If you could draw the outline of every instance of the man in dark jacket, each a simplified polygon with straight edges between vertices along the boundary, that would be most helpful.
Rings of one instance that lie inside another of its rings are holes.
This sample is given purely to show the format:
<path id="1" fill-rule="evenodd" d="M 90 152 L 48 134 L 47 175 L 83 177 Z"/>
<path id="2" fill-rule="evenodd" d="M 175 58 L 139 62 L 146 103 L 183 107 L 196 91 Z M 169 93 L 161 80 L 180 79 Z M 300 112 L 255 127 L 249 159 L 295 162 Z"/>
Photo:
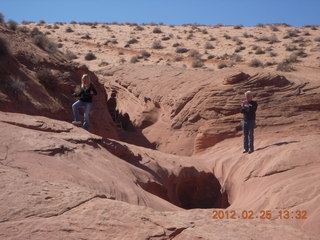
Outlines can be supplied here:
<path id="1" fill-rule="evenodd" d="M 245 94 L 246 100 L 242 104 L 240 112 L 243 113 L 243 120 L 242 124 L 244 139 L 243 141 L 244 147 L 243 153 L 247 153 L 245 152 L 252 153 L 254 150 L 254 133 L 256 114 L 257 106 L 258 106 L 257 102 L 253 101 L 253 95 L 251 91 L 247 91 Z"/>

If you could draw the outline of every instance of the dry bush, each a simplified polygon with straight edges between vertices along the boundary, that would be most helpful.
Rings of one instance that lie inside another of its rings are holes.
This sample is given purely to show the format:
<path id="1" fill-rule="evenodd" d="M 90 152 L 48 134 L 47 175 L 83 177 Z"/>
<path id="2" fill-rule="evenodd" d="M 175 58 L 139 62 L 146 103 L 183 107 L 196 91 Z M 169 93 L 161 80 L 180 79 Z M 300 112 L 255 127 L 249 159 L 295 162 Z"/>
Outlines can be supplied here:
<path id="1" fill-rule="evenodd" d="M 48 52 L 48 53 L 52 53 L 52 54 L 57 52 L 58 50 L 57 44 L 49 40 L 46 36 L 41 33 L 39 34 L 37 34 L 33 35 L 33 40 L 34 44 L 41 48 L 42 49 Z"/>
<path id="2" fill-rule="evenodd" d="M 282 62 L 278 64 L 276 69 L 277 71 L 288 72 L 296 71 L 296 70 L 290 63 L 283 61 L 285 62 Z"/>
<path id="3" fill-rule="evenodd" d="M 246 49 L 246 47 L 242 46 L 240 46 L 236 48 L 235 51 L 236 53 L 241 52 L 241 51 Z"/>
<path id="4" fill-rule="evenodd" d="M 17 30 L 18 23 L 13 20 L 9 20 L 6 24 L 6 27 L 9 29 L 14 31 Z"/>
<path id="5" fill-rule="evenodd" d="M 278 27 L 273 25 L 272 26 L 271 24 L 270 29 L 275 32 L 280 31 Z"/>
<path id="6" fill-rule="evenodd" d="M 246 31 L 244 34 L 243 32 L 243 37 L 248 38 L 252 38 L 255 37 L 251 34 L 248 34 Z"/>
<path id="7" fill-rule="evenodd" d="M 161 41 L 157 40 L 155 40 L 152 45 L 152 48 L 155 49 L 161 49 L 164 47 L 161 45 Z"/>
<path id="8" fill-rule="evenodd" d="M 139 61 L 137 56 L 133 56 L 130 60 L 131 63 L 135 63 L 139 62 Z"/>
<path id="9" fill-rule="evenodd" d="M 3 24 L 4 22 L 4 16 L 1 12 L 0 14 L 0 24 Z"/>
<path id="10" fill-rule="evenodd" d="M 208 60 L 215 58 L 215 55 L 208 55 L 207 59 L 208 57 Z"/>
<path id="11" fill-rule="evenodd" d="M 216 41 L 218 39 L 214 38 L 216 37 L 210 36 L 209 41 Z"/>
<path id="12" fill-rule="evenodd" d="M 183 60 L 183 57 L 181 56 L 176 56 L 174 59 L 175 62 L 178 62 Z"/>
<path id="13" fill-rule="evenodd" d="M 286 51 L 293 51 L 297 50 L 297 47 L 294 45 L 291 44 L 287 44 L 285 45 Z"/>
<path id="14" fill-rule="evenodd" d="M 224 69 L 222 68 L 228 67 L 228 65 L 224 63 L 220 63 L 217 65 L 218 69 Z"/>
<path id="15" fill-rule="evenodd" d="M 265 28 L 265 24 L 262 24 L 260 23 L 256 25 L 256 27 Z"/>
<path id="16" fill-rule="evenodd" d="M 156 27 L 153 29 L 153 33 L 159 34 L 163 32 L 162 31 L 159 27 Z"/>
<path id="17" fill-rule="evenodd" d="M 231 36 L 227 34 L 224 34 L 223 37 L 228 40 L 229 39 L 231 39 Z"/>
<path id="18" fill-rule="evenodd" d="M 126 43 L 130 44 L 134 44 L 140 42 L 136 39 L 134 38 L 132 39 L 131 39 Z"/>
<path id="19" fill-rule="evenodd" d="M 91 53 L 93 52 L 90 52 L 85 55 L 85 60 L 89 61 L 97 59 L 96 58 L 95 54 Z"/>
<path id="20" fill-rule="evenodd" d="M 81 39 L 88 39 L 86 40 L 92 39 L 89 34 L 85 34 L 87 35 L 81 37 Z"/>
<path id="21" fill-rule="evenodd" d="M 28 27 L 24 26 L 20 27 L 19 26 L 17 30 L 24 33 L 29 33 L 30 31 L 30 29 Z"/>
<path id="22" fill-rule="evenodd" d="M 1 79 L 1 85 L 0 87 L 9 91 L 11 92 L 9 93 L 13 93 L 13 96 L 17 98 L 18 98 L 22 95 L 25 90 L 25 83 L 16 78 L 12 78 L 8 76 Z"/>
<path id="23" fill-rule="evenodd" d="M 236 25 L 235 24 L 234 29 L 242 29 L 243 27 L 243 25 Z"/>
<path id="24" fill-rule="evenodd" d="M 203 60 L 202 62 L 200 59 L 195 59 L 192 63 L 192 67 L 195 68 L 200 68 L 204 66 Z"/>
<path id="25" fill-rule="evenodd" d="M 179 43 L 175 43 L 171 46 L 174 47 L 178 47 L 182 45 Z"/>
<path id="26" fill-rule="evenodd" d="M 205 45 L 205 49 L 214 49 L 214 47 L 210 42 L 206 42 Z"/>
<path id="27" fill-rule="evenodd" d="M 143 31 L 144 29 L 145 28 L 139 25 L 135 27 L 134 30 L 137 31 Z"/>
<path id="28" fill-rule="evenodd" d="M 65 32 L 69 33 L 74 32 L 72 28 L 71 27 L 67 27 L 65 31 Z"/>
<path id="29" fill-rule="evenodd" d="M 67 50 L 65 54 L 67 58 L 67 59 L 72 60 L 77 59 L 78 58 L 76 54 L 69 50 Z"/>
<path id="30" fill-rule="evenodd" d="M 191 50 L 188 56 L 194 58 L 200 58 L 201 56 L 201 55 L 198 50 Z"/>
<path id="31" fill-rule="evenodd" d="M 51 71 L 47 69 L 42 69 L 38 71 L 36 75 L 39 80 L 40 83 L 47 89 L 51 90 L 55 90 L 57 87 L 57 82 Z"/>
<path id="32" fill-rule="evenodd" d="M 274 57 L 278 56 L 278 54 L 274 52 L 270 52 L 269 55 L 270 57 Z"/>
<path id="33" fill-rule="evenodd" d="M 5 57 L 11 54 L 10 53 L 9 45 L 5 37 L 3 36 L 5 35 L 0 34 L 0 58 Z"/>
<path id="34" fill-rule="evenodd" d="M 177 48 L 176 51 L 176 53 L 185 53 L 189 51 L 189 49 L 185 48 Z"/>
<path id="35" fill-rule="evenodd" d="M 151 54 L 145 50 L 143 50 L 140 52 L 142 57 L 146 59 L 147 58 L 151 56 Z"/>
<path id="36" fill-rule="evenodd" d="M 254 59 L 250 61 L 249 64 L 250 67 L 263 67 L 263 63 L 258 59 Z"/>
<path id="37" fill-rule="evenodd" d="M 170 37 L 166 36 L 167 37 L 163 37 L 161 40 L 165 41 L 170 40 Z"/>
<path id="38" fill-rule="evenodd" d="M 261 48 L 260 47 L 256 49 L 255 54 L 259 55 L 264 54 L 265 54 L 265 51 Z"/>

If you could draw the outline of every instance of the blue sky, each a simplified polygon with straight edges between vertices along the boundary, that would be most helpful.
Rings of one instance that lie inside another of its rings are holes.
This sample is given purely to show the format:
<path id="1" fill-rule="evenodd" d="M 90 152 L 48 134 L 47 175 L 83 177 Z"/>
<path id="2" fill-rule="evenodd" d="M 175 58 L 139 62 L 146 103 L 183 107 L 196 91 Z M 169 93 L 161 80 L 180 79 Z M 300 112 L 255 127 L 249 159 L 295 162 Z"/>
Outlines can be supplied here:
<path id="1" fill-rule="evenodd" d="M 226 25 L 230 25 L 241 24 L 247 26 L 252 26 L 261 23 L 286 23 L 295 26 L 300 26 L 310 24 L 316 24 L 320 25 L 320 0 L 218 0 L 164 0 L 160 1 L 150 0 L 115 0 L 111 1 L 107 0 L 56 0 L 52 1 L 42 0 L 1 0 L 0 5 L 0 12 L 4 14 L 6 20 L 12 19 L 20 23 L 22 20 L 33 21 L 45 20 L 47 22 L 69 22 L 73 20 L 79 22 L 117 22 L 121 23 L 125 22 L 146 23 L 153 22 L 177 25 L 191 23 L 195 23 L 207 25 L 214 25 L 220 23 Z"/>

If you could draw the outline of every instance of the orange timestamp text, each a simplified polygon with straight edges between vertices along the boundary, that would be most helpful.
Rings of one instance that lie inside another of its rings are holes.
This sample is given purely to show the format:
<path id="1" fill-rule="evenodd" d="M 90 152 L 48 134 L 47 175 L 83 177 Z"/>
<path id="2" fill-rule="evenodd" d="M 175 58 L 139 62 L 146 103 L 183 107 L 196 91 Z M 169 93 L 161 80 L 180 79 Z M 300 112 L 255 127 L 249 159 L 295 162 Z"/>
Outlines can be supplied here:
<path id="1" fill-rule="evenodd" d="M 278 219 L 307 219 L 307 210 L 297 210 L 293 211 L 287 210 L 273 210 L 275 211 L 267 210 L 262 210 L 258 212 L 254 212 L 253 210 L 243 210 L 239 211 L 233 210 L 213 210 L 212 215 L 212 219 L 271 219 L 269 220 Z"/>

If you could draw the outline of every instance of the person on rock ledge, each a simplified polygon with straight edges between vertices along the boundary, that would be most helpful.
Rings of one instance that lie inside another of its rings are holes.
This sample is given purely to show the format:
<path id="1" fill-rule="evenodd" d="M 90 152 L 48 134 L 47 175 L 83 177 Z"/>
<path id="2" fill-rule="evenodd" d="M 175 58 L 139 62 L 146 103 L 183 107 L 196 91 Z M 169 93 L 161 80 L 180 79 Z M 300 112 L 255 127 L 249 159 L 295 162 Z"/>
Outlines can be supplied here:
<path id="1" fill-rule="evenodd" d="M 247 91 L 246 93 L 245 91 L 245 96 L 246 100 L 242 103 L 240 112 L 243 113 L 243 119 L 242 123 L 243 135 L 244 137 L 243 142 L 244 148 L 243 153 L 250 153 L 254 152 L 254 133 L 256 114 L 257 106 L 258 106 L 257 102 L 253 101 L 253 94 L 251 91 Z"/>
<path id="2" fill-rule="evenodd" d="M 87 130 L 89 129 L 90 119 L 90 112 L 92 101 L 92 99 L 93 95 L 97 95 L 97 92 L 94 86 L 91 82 L 90 80 L 90 76 L 88 74 L 84 74 L 81 79 L 81 88 L 80 93 L 73 93 L 72 96 L 76 97 L 80 97 L 80 99 L 73 104 L 72 107 L 74 119 L 75 120 L 71 123 L 78 126 L 82 124 L 80 120 L 79 113 L 79 108 L 84 107 L 85 109 L 84 113 L 84 117 L 83 128 Z"/>

